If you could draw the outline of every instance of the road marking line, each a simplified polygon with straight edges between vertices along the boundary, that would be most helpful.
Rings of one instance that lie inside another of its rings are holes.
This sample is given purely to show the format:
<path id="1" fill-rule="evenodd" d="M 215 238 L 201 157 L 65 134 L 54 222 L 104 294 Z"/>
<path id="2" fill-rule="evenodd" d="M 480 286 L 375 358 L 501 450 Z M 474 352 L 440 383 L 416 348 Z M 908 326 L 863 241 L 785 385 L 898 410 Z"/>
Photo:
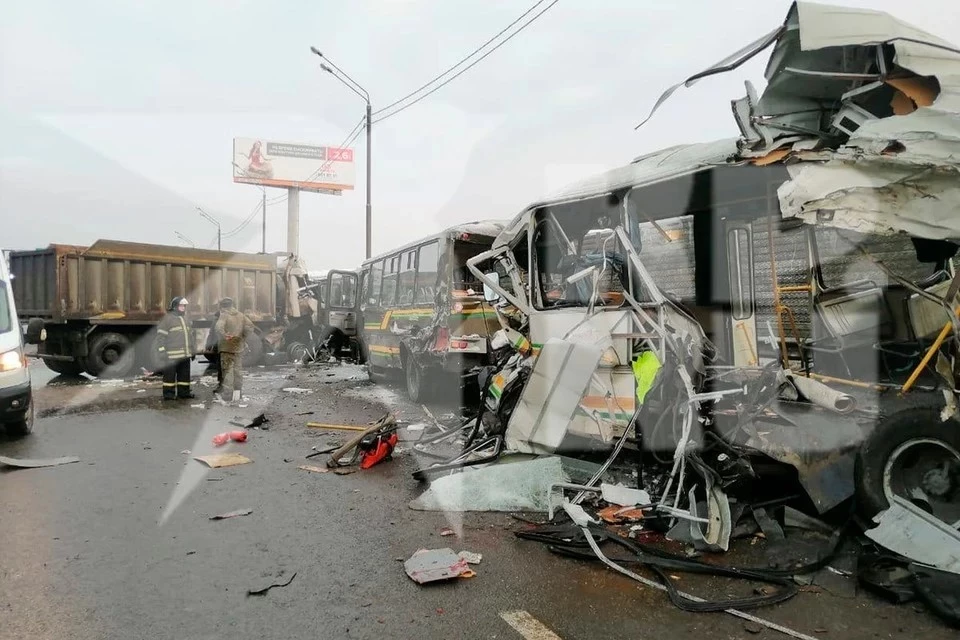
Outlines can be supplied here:
<path id="1" fill-rule="evenodd" d="M 528 640 L 562 640 L 561 638 L 526 611 L 517 611 L 501 612 L 500 617 L 515 630 Z"/>

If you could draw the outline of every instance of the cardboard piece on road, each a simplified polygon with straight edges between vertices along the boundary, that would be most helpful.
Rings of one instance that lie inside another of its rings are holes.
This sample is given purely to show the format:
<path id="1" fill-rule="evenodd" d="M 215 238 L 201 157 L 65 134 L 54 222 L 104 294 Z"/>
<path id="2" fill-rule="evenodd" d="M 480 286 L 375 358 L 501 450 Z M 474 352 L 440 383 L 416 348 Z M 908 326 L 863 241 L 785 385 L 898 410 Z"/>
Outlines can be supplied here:
<path id="1" fill-rule="evenodd" d="M 473 577 L 474 573 L 469 569 L 467 561 L 449 548 L 431 550 L 423 549 L 418 550 L 413 556 L 404 563 L 404 568 L 408 576 L 419 584 L 461 577 Z"/>
<path id="2" fill-rule="evenodd" d="M 316 473 L 325 473 L 329 472 L 329 469 L 325 467 L 320 467 L 312 465 L 299 465 L 298 469 Z"/>
<path id="3" fill-rule="evenodd" d="M 254 462 L 245 456 L 235 453 L 219 454 L 195 457 L 194 459 L 207 465 L 212 468 L 220 468 L 250 463 Z"/>
<path id="4" fill-rule="evenodd" d="M 79 462 L 79 457 L 74 456 L 70 456 L 48 459 L 19 459 L 2 456 L 0 456 L 0 464 L 16 468 L 37 468 L 50 467 Z"/>
<path id="5" fill-rule="evenodd" d="M 254 510 L 247 508 L 249 509 L 241 509 L 221 514 L 215 515 L 210 517 L 210 520 L 220 520 L 227 519 L 240 516 L 244 516 L 252 514 Z"/>

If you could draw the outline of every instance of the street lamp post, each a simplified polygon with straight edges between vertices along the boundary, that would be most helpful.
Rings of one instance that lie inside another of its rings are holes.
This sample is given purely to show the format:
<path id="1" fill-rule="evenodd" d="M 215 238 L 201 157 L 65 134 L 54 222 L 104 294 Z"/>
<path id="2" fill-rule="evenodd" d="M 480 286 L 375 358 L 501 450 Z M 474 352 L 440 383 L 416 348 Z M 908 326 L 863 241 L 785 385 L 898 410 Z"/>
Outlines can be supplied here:
<path id="1" fill-rule="evenodd" d="M 221 249 L 221 243 L 222 235 L 220 222 L 208 214 L 199 207 L 195 207 L 200 214 L 200 215 L 212 223 L 216 226 L 218 231 L 217 238 L 217 248 L 219 252 Z"/>
<path id="2" fill-rule="evenodd" d="M 372 214 L 371 157 L 372 109 L 369 95 L 367 91 L 327 57 L 315 47 L 311 46 L 310 51 L 330 64 L 321 63 L 321 69 L 332 75 L 359 96 L 366 101 L 366 231 L 365 256 L 368 260 L 371 256 L 372 242 Z"/>

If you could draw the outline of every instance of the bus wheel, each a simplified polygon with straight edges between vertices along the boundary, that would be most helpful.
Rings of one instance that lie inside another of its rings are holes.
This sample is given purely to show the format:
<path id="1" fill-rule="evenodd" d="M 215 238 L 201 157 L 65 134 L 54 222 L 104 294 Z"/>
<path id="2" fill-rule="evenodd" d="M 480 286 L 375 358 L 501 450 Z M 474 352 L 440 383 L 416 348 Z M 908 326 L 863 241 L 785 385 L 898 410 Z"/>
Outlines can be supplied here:
<path id="1" fill-rule="evenodd" d="M 937 409 L 911 408 L 892 415 L 880 421 L 861 447 L 857 457 L 856 474 L 858 505 L 865 517 L 871 518 L 888 507 L 894 495 L 912 503 L 950 525 L 960 521 L 960 422 L 952 418 L 943 422 Z"/>
<path id="2" fill-rule="evenodd" d="M 411 401 L 419 403 L 425 401 L 429 395 L 429 388 L 427 384 L 426 374 L 422 366 L 418 363 L 413 355 L 409 354 L 405 360 L 405 373 L 407 392 Z"/>

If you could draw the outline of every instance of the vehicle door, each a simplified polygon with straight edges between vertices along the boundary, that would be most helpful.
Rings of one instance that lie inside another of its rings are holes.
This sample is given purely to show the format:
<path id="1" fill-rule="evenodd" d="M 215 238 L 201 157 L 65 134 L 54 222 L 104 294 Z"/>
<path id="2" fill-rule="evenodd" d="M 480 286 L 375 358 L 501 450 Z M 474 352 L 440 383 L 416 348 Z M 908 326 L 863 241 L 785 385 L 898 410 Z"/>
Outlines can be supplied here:
<path id="1" fill-rule="evenodd" d="M 356 337 L 358 324 L 357 313 L 357 286 L 358 278 L 356 273 L 349 271 L 333 270 L 327 275 L 326 292 L 327 290 L 326 304 L 327 325 L 338 329 L 351 338 Z"/>
<path id="2" fill-rule="evenodd" d="M 752 226 L 750 222 L 728 221 L 725 225 L 725 234 L 727 265 L 730 299 L 729 336 L 734 366 L 757 366 L 759 362 L 756 313 L 756 292 L 754 279 L 755 267 L 754 263 Z"/>
<path id="3" fill-rule="evenodd" d="M 386 311 L 381 303 L 381 294 L 384 272 L 387 260 L 379 260 L 367 265 L 364 280 L 364 291 L 361 306 L 361 313 L 363 320 L 361 332 L 361 341 L 368 363 L 372 367 L 386 367 L 389 363 L 382 350 L 384 343 L 381 328 Z"/>

